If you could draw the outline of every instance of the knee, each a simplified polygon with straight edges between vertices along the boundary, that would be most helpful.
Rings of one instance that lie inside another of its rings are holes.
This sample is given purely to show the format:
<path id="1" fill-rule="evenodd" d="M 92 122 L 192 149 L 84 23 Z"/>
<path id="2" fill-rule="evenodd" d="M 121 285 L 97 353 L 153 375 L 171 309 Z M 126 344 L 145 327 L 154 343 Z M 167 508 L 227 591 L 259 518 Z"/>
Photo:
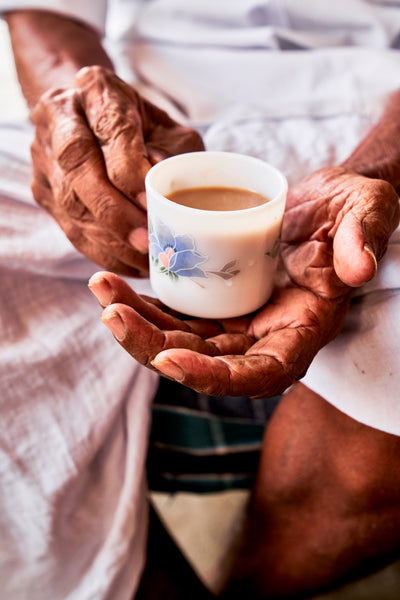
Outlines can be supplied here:
<path id="1" fill-rule="evenodd" d="M 347 511 L 359 514 L 367 512 L 382 511 L 400 503 L 400 438 L 360 425 L 360 434 L 349 439 L 345 446 L 345 450 L 338 451 L 332 458 L 332 478 L 345 503 Z"/>
<path id="2" fill-rule="evenodd" d="M 312 512 L 323 510 L 330 514 L 354 515 L 383 510 L 395 505 L 400 507 L 400 438 L 361 426 L 362 435 L 338 437 L 334 444 L 317 439 L 307 447 L 297 447 L 297 452 L 282 453 L 279 459 L 271 462 L 267 460 L 261 462 L 258 477 L 251 503 L 251 511 L 258 520 L 271 520 L 271 515 L 279 516 L 281 513 L 287 520 L 293 512 L 294 516 L 303 508 L 307 508 Z"/>
<path id="3" fill-rule="evenodd" d="M 253 499 L 252 508 L 260 518 L 269 514 L 272 509 L 286 512 L 308 504 L 319 503 L 331 505 L 331 510 L 359 512 L 382 509 L 391 504 L 400 504 L 400 437 L 377 430 L 355 421 L 318 397 L 303 386 L 296 389 L 286 404 L 285 418 L 275 421 L 265 437 Z"/>
<path id="4" fill-rule="evenodd" d="M 296 403 L 286 404 L 285 419 L 275 419 L 265 437 L 258 474 L 249 509 L 247 528 L 243 546 L 234 576 L 250 587 L 253 598 L 272 598 L 291 593 L 303 585 L 310 590 L 315 585 L 325 585 L 351 568 L 357 568 L 358 551 L 368 558 L 371 548 L 378 553 L 399 547 L 400 522 L 400 438 L 361 425 L 325 403 L 314 404 L 315 411 L 306 411 L 300 399 L 296 397 Z"/>

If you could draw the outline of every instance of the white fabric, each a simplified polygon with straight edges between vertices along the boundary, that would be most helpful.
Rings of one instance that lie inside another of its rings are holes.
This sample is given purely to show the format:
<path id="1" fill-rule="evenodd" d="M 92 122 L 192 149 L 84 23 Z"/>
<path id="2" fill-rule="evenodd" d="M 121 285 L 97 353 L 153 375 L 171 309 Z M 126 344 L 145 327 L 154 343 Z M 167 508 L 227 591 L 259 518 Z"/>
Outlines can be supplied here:
<path id="1" fill-rule="evenodd" d="M 1 366 L 0 389 L 0 566 L 1 596 L 10 600 L 81 600 L 88 599 L 130 600 L 143 567 L 147 528 L 146 486 L 144 469 L 151 402 L 156 382 L 154 374 L 134 363 L 115 341 L 99 320 L 101 309 L 87 287 L 88 277 L 98 268 L 75 251 L 53 220 L 34 203 L 29 192 L 30 172 L 29 147 L 32 131 L 30 126 L 16 128 L 10 125 L 0 128 L 0 167 L 2 175 L 0 186 L 0 362 Z"/>
<path id="2" fill-rule="evenodd" d="M 398 85 L 392 74 L 400 70 L 400 54 L 391 48 L 400 32 L 400 12 L 396 3 L 370 2 L 362 0 L 342 0 L 332 3 L 307 0 L 299 5 L 298 0 L 238 0 L 229 3 L 229 13 L 225 2 L 210 0 L 189 3 L 184 0 L 138 0 L 134 27 L 128 19 L 117 20 L 120 9 L 116 0 L 111 7 L 108 17 L 107 32 L 113 44 L 110 48 L 123 77 L 132 82 L 155 103 L 164 107 L 175 117 L 193 124 L 209 124 L 243 105 L 245 118 L 250 110 L 260 110 L 265 117 L 322 116 L 352 112 L 359 114 L 374 114 L 381 106 L 383 97 Z M 316 11 L 317 17 L 306 17 Z"/>
<path id="3" fill-rule="evenodd" d="M 156 381 L 152 373 L 139 367 L 118 345 L 100 321 L 100 309 L 86 287 L 87 278 L 98 268 L 76 252 L 50 217 L 33 203 L 29 190 L 29 144 L 32 133 L 30 126 L 9 126 L 0 126 L 0 365 L 0 578 L 4 599 L 22 600 L 128 600 L 134 593 L 143 566 L 146 528 L 144 465 L 150 407 Z M 103 1 L 0 1 L 0 9 L 31 6 L 54 9 L 84 20 L 106 32 L 106 43 L 122 75 L 178 119 L 199 126 L 208 148 L 240 151 L 266 159 L 285 171 L 291 184 L 309 171 L 345 158 L 376 119 L 384 97 L 398 86 L 399 60 L 400 2 L 372 0 L 229 0 L 135 0 L 110 0 L 107 13 Z M 398 231 L 374 281 L 358 291 L 342 334 L 317 356 L 304 381 L 328 400 L 352 416 L 375 427 L 400 435 L 399 367 L 397 357 L 399 346 L 399 235 Z"/>
<path id="4" fill-rule="evenodd" d="M 18 9 L 40 9 L 60 13 L 63 15 L 72 17 L 85 22 L 104 34 L 107 8 L 107 0 L 100 0 L 90 1 L 82 0 L 41 0 L 38 2 L 31 0 L 1 0 L 0 7 L 0 12 Z"/>

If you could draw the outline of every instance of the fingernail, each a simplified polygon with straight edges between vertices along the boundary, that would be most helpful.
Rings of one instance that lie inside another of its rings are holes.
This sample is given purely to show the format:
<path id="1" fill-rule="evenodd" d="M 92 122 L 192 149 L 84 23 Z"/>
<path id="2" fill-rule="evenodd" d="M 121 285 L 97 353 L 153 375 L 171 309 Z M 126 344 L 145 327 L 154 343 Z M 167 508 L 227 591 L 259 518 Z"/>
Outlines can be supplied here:
<path id="1" fill-rule="evenodd" d="M 144 254 L 148 254 L 148 229 L 140 227 L 131 231 L 128 237 L 129 243 L 138 251 Z"/>
<path id="2" fill-rule="evenodd" d="M 91 278 L 89 281 L 88 286 L 92 293 L 95 295 L 101 306 L 105 307 L 111 304 L 112 300 L 113 292 L 111 287 L 107 281 L 104 278 L 96 279 Z"/>
<path id="3" fill-rule="evenodd" d="M 145 209 L 147 208 L 147 196 L 145 191 L 138 193 L 136 199 L 140 206 Z"/>
<path id="4" fill-rule="evenodd" d="M 118 341 L 122 341 L 125 337 L 126 333 L 126 328 L 125 324 L 120 315 L 116 312 L 112 312 L 106 314 L 102 316 L 102 320 L 104 324 L 108 327 L 114 336 Z"/>
<path id="5" fill-rule="evenodd" d="M 364 244 L 364 250 L 368 252 L 368 254 L 372 257 L 374 264 L 374 270 L 373 274 L 370 279 L 371 280 L 376 276 L 378 268 L 378 265 L 376 257 L 373 251 L 369 245 L 370 244 Z"/>
<path id="6" fill-rule="evenodd" d="M 155 368 L 165 375 L 177 381 L 182 381 L 184 378 L 184 373 L 181 367 L 167 358 L 162 358 L 157 361 L 157 356 L 151 363 Z"/>

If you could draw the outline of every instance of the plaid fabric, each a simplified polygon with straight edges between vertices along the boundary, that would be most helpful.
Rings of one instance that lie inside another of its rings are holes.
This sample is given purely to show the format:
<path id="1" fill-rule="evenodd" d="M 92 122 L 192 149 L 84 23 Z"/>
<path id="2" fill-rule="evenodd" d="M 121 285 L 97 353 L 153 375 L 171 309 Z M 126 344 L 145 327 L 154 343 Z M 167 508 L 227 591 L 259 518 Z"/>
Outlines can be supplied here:
<path id="1" fill-rule="evenodd" d="M 257 400 L 227 396 L 217 397 L 199 394 L 181 385 L 163 378 L 162 377 L 154 403 L 147 465 L 149 485 L 152 491 L 175 492 L 182 491 L 200 493 L 216 492 L 229 489 L 248 489 L 252 487 L 258 463 L 264 429 L 267 422 L 281 397 Z"/>

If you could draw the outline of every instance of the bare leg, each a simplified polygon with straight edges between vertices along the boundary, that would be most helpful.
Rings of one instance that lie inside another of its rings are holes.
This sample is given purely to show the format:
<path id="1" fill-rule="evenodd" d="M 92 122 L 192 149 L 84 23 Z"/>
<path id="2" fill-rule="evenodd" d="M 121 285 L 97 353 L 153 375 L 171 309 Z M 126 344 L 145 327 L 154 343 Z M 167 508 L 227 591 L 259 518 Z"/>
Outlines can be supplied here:
<path id="1" fill-rule="evenodd" d="M 244 543 L 234 571 L 235 580 L 227 592 L 227 597 L 276 598 L 300 598 L 376 569 L 400 551 L 400 438 L 360 424 L 337 410 L 320 397 L 301 384 L 297 384 L 284 398 L 272 418 L 265 435 L 257 480 L 253 494 Z"/>

